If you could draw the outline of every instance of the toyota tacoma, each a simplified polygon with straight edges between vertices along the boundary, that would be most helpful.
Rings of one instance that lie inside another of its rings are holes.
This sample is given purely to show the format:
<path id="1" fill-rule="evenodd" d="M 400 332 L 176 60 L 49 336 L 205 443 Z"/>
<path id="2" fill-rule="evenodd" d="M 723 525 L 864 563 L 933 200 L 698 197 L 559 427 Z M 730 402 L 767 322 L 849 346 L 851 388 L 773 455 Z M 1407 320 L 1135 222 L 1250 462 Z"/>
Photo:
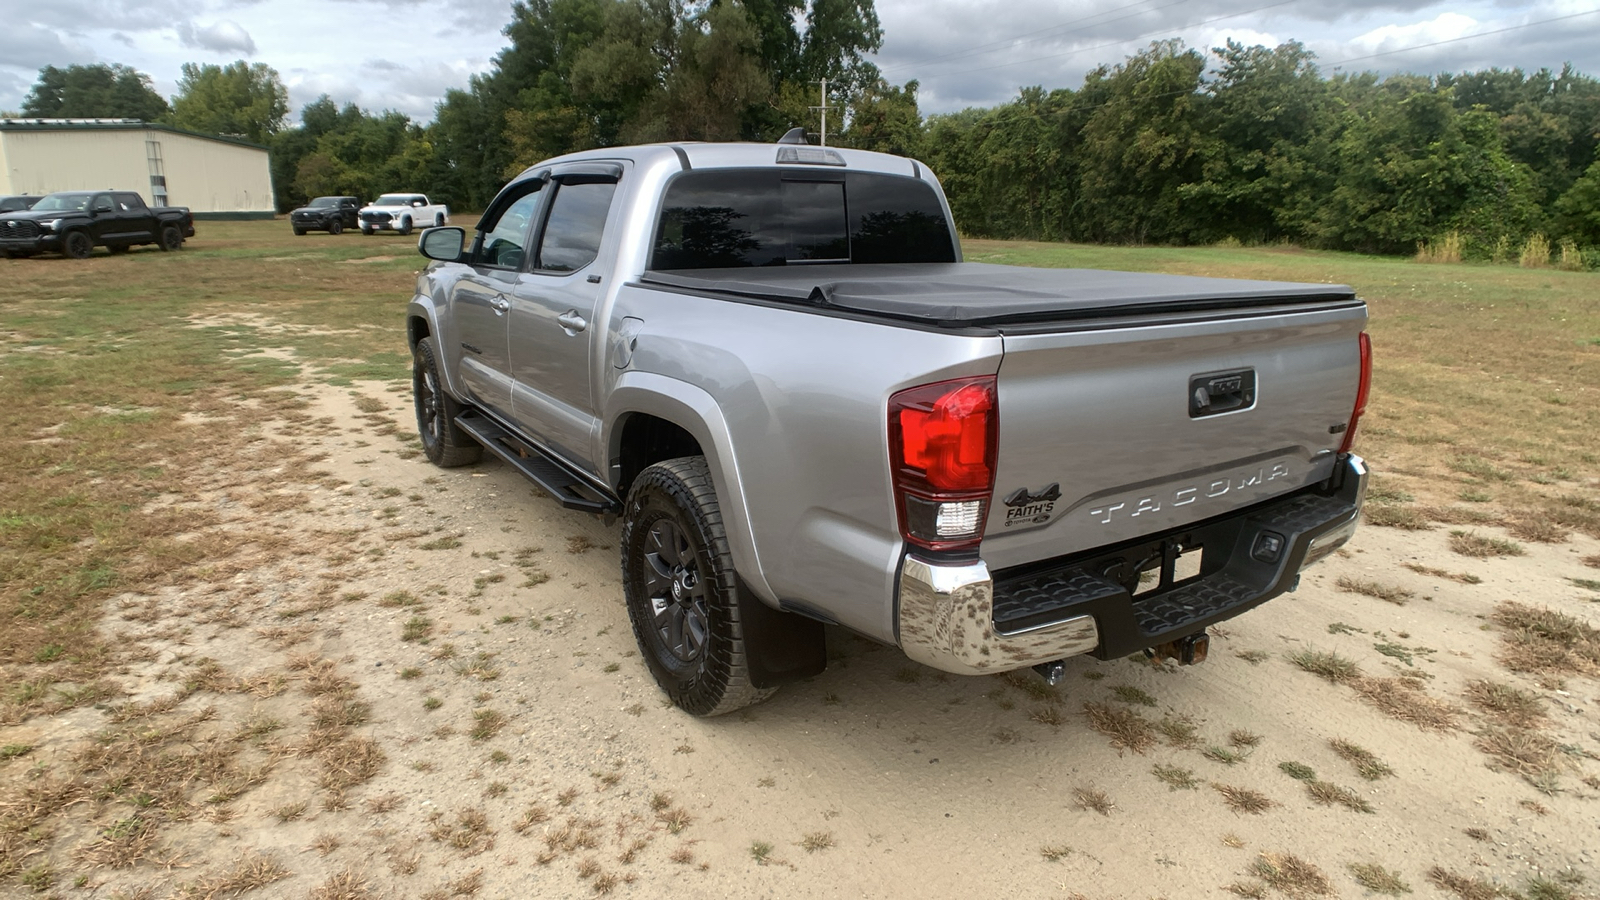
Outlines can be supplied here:
<path id="1" fill-rule="evenodd" d="M 1354 533 L 1368 476 L 1352 449 L 1372 370 L 1365 304 L 1346 286 L 966 263 L 940 185 L 925 164 L 871 152 L 809 146 L 793 133 L 777 144 L 685 144 L 593 150 L 531 166 L 502 190 L 472 231 L 436 227 L 420 236 L 419 250 L 434 261 L 417 279 L 407 316 L 418 424 L 427 457 L 440 467 L 474 464 L 486 449 L 570 508 L 619 519 L 623 596 L 645 664 L 673 703 L 695 716 L 727 713 L 825 667 L 825 624 L 900 648 L 912 660 L 946 672 L 977 675 L 1031 668 L 1059 680 L 1065 658 L 1087 653 L 1106 660 L 1142 652 L 1182 664 L 1205 658 L 1208 628 L 1296 587 L 1301 570 L 1334 551 Z"/>

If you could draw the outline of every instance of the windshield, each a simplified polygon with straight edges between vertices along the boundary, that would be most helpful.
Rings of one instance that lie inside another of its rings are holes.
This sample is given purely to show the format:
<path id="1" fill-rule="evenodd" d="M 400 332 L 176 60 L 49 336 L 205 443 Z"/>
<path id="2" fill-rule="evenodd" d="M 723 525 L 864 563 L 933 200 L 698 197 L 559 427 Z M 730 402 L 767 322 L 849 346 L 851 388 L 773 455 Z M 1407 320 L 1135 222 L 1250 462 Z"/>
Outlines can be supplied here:
<path id="1" fill-rule="evenodd" d="M 43 198 L 32 208 L 36 210 L 51 211 L 81 211 L 87 209 L 92 195 L 85 194 L 53 194 Z"/>
<path id="2" fill-rule="evenodd" d="M 409 206 L 414 199 L 418 199 L 411 195 L 382 195 L 374 202 L 373 206 Z"/>
<path id="3" fill-rule="evenodd" d="M 335 197 L 320 197 L 310 201 L 309 208 L 330 208 L 339 206 L 339 198 Z"/>

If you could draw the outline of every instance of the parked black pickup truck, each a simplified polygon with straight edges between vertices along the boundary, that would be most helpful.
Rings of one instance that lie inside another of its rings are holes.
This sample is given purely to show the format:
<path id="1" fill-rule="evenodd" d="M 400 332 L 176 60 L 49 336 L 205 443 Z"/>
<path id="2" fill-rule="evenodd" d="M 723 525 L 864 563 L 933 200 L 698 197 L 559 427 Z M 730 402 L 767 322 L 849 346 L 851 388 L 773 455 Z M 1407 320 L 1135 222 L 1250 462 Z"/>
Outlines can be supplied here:
<path id="1" fill-rule="evenodd" d="M 135 245 L 156 244 L 163 252 L 181 249 L 185 239 L 194 235 L 193 217 L 188 207 L 147 207 L 138 193 L 130 191 L 91 191 L 87 192 L 58 192 L 44 196 L 29 210 L 0 214 L 0 255 L 28 257 L 41 252 L 57 252 L 76 259 L 88 258 L 95 246 L 104 246 L 114 253 L 123 252 Z"/>
<path id="2" fill-rule="evenodd" d="M 325 231 L 333 235 L 339 235 L 345 227 L 357 227 L 359 223 L 358 214 L 364 202 L 353 196 L 329 196 L 314 198 L 307 206 L 295 209 L 289 214 L 294 235 L 303 236 L 307 231 L 316 230 Z"/>

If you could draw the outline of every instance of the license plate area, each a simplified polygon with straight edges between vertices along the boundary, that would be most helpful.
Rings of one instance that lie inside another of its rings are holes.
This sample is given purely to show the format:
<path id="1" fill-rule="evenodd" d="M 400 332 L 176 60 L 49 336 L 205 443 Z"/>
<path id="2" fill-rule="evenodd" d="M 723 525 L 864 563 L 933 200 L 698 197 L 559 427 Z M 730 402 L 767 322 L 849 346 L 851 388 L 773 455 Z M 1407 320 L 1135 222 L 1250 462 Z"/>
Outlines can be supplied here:
<path id="1" fill-rule="evenodd" d="M 1204 545 L 1190 541 L 1186 538 L 1163 540 L 1144 558 L 1132 564 L 1132 568 L 1138 573 L 1136 585 L 1131 588 L 1130 593 L 1136 599 L 1191 582 L 1203 575 Z"/>

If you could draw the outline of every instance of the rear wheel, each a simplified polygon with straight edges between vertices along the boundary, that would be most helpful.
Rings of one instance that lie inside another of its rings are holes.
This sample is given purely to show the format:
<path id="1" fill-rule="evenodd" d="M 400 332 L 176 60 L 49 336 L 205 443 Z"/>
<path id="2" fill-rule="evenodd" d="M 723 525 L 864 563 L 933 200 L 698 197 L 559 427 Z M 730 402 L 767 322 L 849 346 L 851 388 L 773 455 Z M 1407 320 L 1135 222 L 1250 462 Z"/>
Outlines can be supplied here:
<path id="1" fill-rule="evenodd" d="M 182 233 L 177 226 L 169 224 L 161 228 L 159 246 L 162 251 L 175 251 L 181 249 L 184 241 Z"/>
<path id="2" fill-rule="evenodd" d="M 635 480 L 627 500 L 621 539 L 623 581 L 629 614 L 640 650 L 654 678 L 676 706 L 695 716 L 719 716 L 765 699 L 777 689 L 757 689 L 751 684 L 748 658 L 738 599 L 738 582 L 706 459 L 698 455 L 666 461 L 649 467 Z"/>
<path id="3" fill-rule="evenodd" d="M 444 218 L 443 214 L 436 213 L 434 217 L 434 227 L 441 227 L 444 223 Z"/>
<path id="4" fill-rule="evenodd" d="M 93 248 L 93 240 L 86 232 L 79 230 L 70 232 L 65 236 L 62 246 L 62 252 L 67 256 L 74 259 L 86 259 L 91 255 Z"/>
<path id="5" fill-rule="evenodd" d="M 327 230 L 330 235 L 338 235 L 342 233 L 343 228 L 342 221 L 335 219 L 328 224 Z"/>
<path id="6" fill-rule="evenodd" d="M 477 462 L 483 450 L 468 434 L 457 426 L 454 421 L 462 407 L 444 390 L 432 338 L 422 338 L 414 349 L 413 390 L 419 435 L 426 455 L 431 462 L 445 468 L 462 466 Z"/>

